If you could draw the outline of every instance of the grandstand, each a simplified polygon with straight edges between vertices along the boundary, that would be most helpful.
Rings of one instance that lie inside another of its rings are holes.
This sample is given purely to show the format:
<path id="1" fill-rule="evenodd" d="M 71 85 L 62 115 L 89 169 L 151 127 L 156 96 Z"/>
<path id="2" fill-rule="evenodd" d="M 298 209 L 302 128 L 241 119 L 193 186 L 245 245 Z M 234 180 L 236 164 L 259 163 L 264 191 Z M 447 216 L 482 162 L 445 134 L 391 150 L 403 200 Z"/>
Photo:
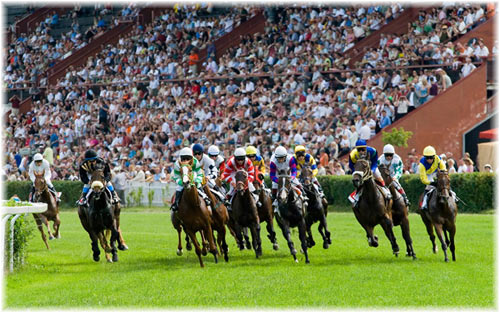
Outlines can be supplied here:
<path id="1" fill-rule="evenodd" d="M 27 179 L 27 165 L 36 152 L 42 152 L 53 165 L 53 179 L 78 179 L 77 166 L 90 146 L 133 179 L 141 172 L 146 181 L 168 181 L 177 150 L 196 142 L 206 146 L 216 144 L 229 157 L 236 147 L 254 144 L 267 161 L 276 145 L 282 144 L 289 148 L 303 143 L 319 161 L 322 174 L 348 173 L 345 156 L 358 138 L 366 139 L 378 149 L 382 149 L 381 132 L 399 126 L 414 133 L 407 148 L 400 148 L 408 173 L 414 172 L 415 149 L 419 154 L 426 145 L 433 145 L 439 153 L 449 152 L 458 160 L 468 151 L 473 159 L 477 156 L 478 131 L 490 129 L 496 113 L 494 67 L 497 51 L 493 28 L 496 17 L 495 4 L 444 4 L 433 7 L 412 7 L 409 3 L 340 5 L 335 3 L 309 6 L 257 6 L 221 7 L 209 4 L 176 4 L 160 6 L 140 4 L 53 7 L 6 6 L 8 51 L 5 55 L 4 84 L 7 92 L 4 177 L 9 180 Z M 389 125 L 380 118 L 384 115 L 389 116 Z"/>

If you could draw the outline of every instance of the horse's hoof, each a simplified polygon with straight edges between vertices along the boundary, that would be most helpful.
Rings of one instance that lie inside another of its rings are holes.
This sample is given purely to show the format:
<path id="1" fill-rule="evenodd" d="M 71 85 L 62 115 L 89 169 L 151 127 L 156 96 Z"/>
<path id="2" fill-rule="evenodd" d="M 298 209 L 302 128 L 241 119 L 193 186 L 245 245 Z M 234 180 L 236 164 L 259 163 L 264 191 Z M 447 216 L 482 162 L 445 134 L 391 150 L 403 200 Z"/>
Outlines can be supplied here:
<path id="1" fill-rule="evenodd" d="M 298 259 L 295 259 L 295 263 L 299 263 Z"/>
<path id="2" fill-rule="evenodd" d="M 295 249 L 294 248 L 291 252 L 293 256 L 294 254 L 294 257 L 297 253 L 297 250 Z"/>
<path id="3" fill-rule="evenodd" d="M 329 237 L 327 241 L 330 246 L 332 243 L 331 239 Z"/>
<path id="4" fill-rule="evenodd" d="M 50 235 L 49 240 L 51 240 L 55 239 L 55 237 L 51 236 Z"/>
<path id="5" fill-rule="evenodd" d="M 301 247 L 300 252 L 302 254 L 304 254 L 304 251 Z"/>
<path id="6" fill-rule="evenodd" d="M 276 243 L 273 244 L 273 248 L 275 251 L 279 250 L 279 245 Z"/>
<path id="7" fill-rule="evenodd" d="M 329 245 L 326 241 L 325 243 L 324 241 L 323 246 L 324 249 L 328 249 L 329 247 Z"/>
<path id="8" fill-rule="evenodd" d="M 248 241 L 246 244 L 246 249 L 251 250 L 252 248 L 250 243 Z"/>
<path id="9" fill-rule="evenodd" d="M 192 250 L 192 246 L 190 242 L 187 242 L 186 244 L 186 248 L 189 252 L 190 251 Z"/>
<path id="10" fill-rule="evenodd" d="M 436 254 L 437 254 L 438 250 L 436 246 L 434 249 L 433 247 L 433 253 Z"/>
<path id="11" fill-rule="evenodd" d="M 393 254 L 394 254 L 397 259 L 399 255 L 399 252 L 393 252 Z"/>
<path id="12" fill-rule="evenodd" d="M 224 258 L 225 262 L 228 262 L 229 259 L 227 255 L 224 255 Z"/>
<path id="13" fill-rule="evenodd" d="M 178 249 L 176 252 L 176 253 L 178 256 L 182 256 L 183 252 L 182 249 Z"/>
<path id="14" fill-rule="evenodd" d="M 109 263 L 113 263 L 114 262 L 110 259 L 107 259 L 108 264 Z"/>
<path id="15" fill-rule="evenodd" d="M 308 264 L 310 264 L 310 260 L 306 259 L 305 263 Z"/>
<path id="16" fill-rule="evenodd" d="M 115 253 L 112 257 L 112 262 L 118 262 L 118 255 Z"/>
<path id="17" fill-rule="evenodd" d="M 62 238 L 61 237 L 61 235 L 59 234 L 55 237 L 58 239 Z"/>
<path id="18" fill-rule="evenodd" d="M 202 255 L 205 256 L 209 253 L 205 250 L 204 252 L 202 249 Z"/>
<path id="19" fill-rule="evenodd" d="M 127 245 L 125 244 L 120 244 L 119 246 L 118 244 L 118 249 L 122 251 L 128 250 L 129 249 Z"/>
<path id="20" fill-rule="evenodd" d="M 413 255 L 413 260 L 417 260 L 417 259 L 416 255 Z"/>
<path id="21" fill-rule="evenodd" d="M 447 258 L 445 258 L 445 262 L 449 262 L 449 259 Z"/>
<path id="22" fill-rule="evenodd" d="M 98 256 L 93 256 L 93 260 L 96 262 L 98 262 L 100 259 L 100 257 Z"/>

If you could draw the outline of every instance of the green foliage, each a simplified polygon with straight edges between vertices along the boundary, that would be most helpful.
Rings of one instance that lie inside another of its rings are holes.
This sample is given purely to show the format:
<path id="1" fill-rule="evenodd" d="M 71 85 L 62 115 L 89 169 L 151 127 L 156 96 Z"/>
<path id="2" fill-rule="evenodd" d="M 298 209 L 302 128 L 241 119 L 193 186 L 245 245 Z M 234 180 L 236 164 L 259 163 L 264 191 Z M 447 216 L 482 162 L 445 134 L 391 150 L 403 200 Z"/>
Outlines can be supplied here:
<path id="1" fill-rule="evenodd" d="M 32 206 L 32 204 L 26 201 L 18 201 L 14 200 L 14 197 L 11 197 L 9 200 L 3 203 L 3 206 L 8 207 L 25 206 Z"/>
<path id="2" fill-rule="evenodd" d="M 54 188 L 58 191 L 62 192 L 61 199 L 60 208 L 75 208 L 75 203 L 80 197 L 83 187 L 83 183 L 79 181 L 53 181 Z M 6 198 L 9 198 L 16 194 L 22 200 L 27 200 L 31 189 L 32 184 L 31 181 L 13 181 L 11 182 L 5 182 L 5 194 Z"/>
<path id="3" fill-rule="evenodd" d="M 136 194 L 134 196 L 135 205 L 138 206 L 140 206 L 143 194 L 143 187 L 139 187 L 137 190 Z"/>
<path id="4" fill-rule="evenodd" d="M 47 251 L 39 235 L 29 241 L 27 264 L 21 270 L 4 276 L 4 308 L 8 310 L 44 309 L 125 310 L 188 310 L 210 308 L 222 309 L 227 308 L 259 310 L 263 308 L 337 310 L 347 309 L 438 310 L 453 308 L 466 309 L 478 308 L 491 310 L 496 307 L 495 260 L 495 215 L 475 214 L 462 214 L 457 220 L 457 262 L 445 263 L 441 247 L 437 254 L 432 253 L 431 244 L 420 217 L 412 212 L 409 217 L 413 243 L 418 259 L 414 261 L 404 256 L 405 246 L 399 226 L 393 230 L 402 253 L 397 259 L 391 253 L 391 246 L 380 225 L 374 230 L 379 239 L 379 248 L 369 248 L 364 231 L 352 212 L 328 214 L 328 227 L 332 234 L 332 244 L 329 249 L 323 249 L 316 223 L 311 229 L 317 245 L 308 250 L 311 264 L 305 264 L 303 254 L 298 253 L 299 264 L 294 262 L 281 232 L 275 222 L 280 248 L 274 252 L 263 223 L 261 230 L 263 256 L 257 260 L 252 250 L 239 251 L 232 236 L 226 235 L 229 251 L 229 262 L 224 262 L 221 257 L 216 265 L 211 254 L 202 257 L 206 267 L 201 269 L 194 251 L 185 251 L 181 257 L 176 255 L 177 233 L 172 227 L 168 210 L 148 213 L 121 211 L 121 228 L 131 250 L 118 252 L 119 262 L 108 264 L 102 254 L 99 263 L 93 261 L 89 238 L 74 212 L 62 212 L 63 238 L 51 242 L 51 250 Z M 296 250 L 300 249 L 297 231 L 291 232 Z M 401 286 L 412 286 L 401 293 Z"/>
<path id="5" fill-rule="evenodd" d="M 131 190 L 127 195 L 127 206 L 129 207 L 134 205 L 135 203 L 136 192 L 135 190 Z"/>
<path id="6" fill-rule="evenodd" d="M 394 127 L 391 132 L 388 132 L 382 131 L 382 141 L 386 144 L 392 144 L 393 146 L 400 147 L 408 147 L 407 141 L 412 137 L 413 133 L 413 132 L 409 131 L 405 131 L 403 127 L 400 127 L 399 130 L 395 127 Z"/>
<path id="7" fill-rule="evenodd" d="M 153 200 L 155 192 L 155 191 L 156 190 L 152 189 L 148 191 L 148 199 L 149 207 L 153 206 L 152 205 Z"/>
<path id="8" fill-rule="evenodd" d="M 33 219 L 29 219 L 30 215 L 21 215 L 15 222 L 14 227 L 14 240 L 13 253 L 14 267 L 17 268 L 23 264 L 26 254 L 28 242 L 32 236 L 33 238 L 34 223 Z M 6 229 L 5 252 L 4 254 L 5 260 L 4 264 L 7 269 L 9 265 L 10 253 L 10 244 L 11 240 L 10 233 L 10 223 L 14 215 L 6 222 Z"/>

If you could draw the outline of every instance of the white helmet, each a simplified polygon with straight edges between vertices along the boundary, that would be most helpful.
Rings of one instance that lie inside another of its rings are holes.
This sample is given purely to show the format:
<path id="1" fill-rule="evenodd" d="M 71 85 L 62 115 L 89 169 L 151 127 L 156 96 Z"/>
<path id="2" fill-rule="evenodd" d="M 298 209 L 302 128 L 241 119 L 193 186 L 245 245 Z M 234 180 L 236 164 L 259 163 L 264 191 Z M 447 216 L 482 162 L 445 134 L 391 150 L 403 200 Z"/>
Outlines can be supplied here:
<path id="1" fill-rule="evenodd" d="M 276 158 L 285 157 L 287 156 L 287 152 L 286 148 L 282 147 L 284 146 L 280 146 L 276 148 L 274 153 Z"/>
<path id="2" fill-rule="evenodd" d="M 217 146 L 213 145 L 211 145 L 208 149 L 208 155 L 211 156 L 218 156 L 220 153 L 219 148 Z"/>
<path id="3" fill-rule="evenodd" d="M 386 144 L 383 149 L 383 153 L 386 154 L 394 154 L 395 152 L 394 147 L 390 144 Z"/>
<path id="4" fill-rule="evenodd" d="M 244 148 L 237 148 L 234 153 L 234 157 L 244 157 L 246 156 L 246 152 Z"/>
<path id="5" fill-rule="evenodd" d="M 36 161 L 41 161 L 43 160 L 43 156 L 39 153 L 36 153 L 34 156 L 33 160 Z"/>
<path id="6" fill-rule="evenodd" d="M 179 157 L 185 156 L 189 156 L 193 157 L 193 153 L 191 149 L 192 148 L 186 147 L 182 149 L 181 148 L 179 155 Z"/>

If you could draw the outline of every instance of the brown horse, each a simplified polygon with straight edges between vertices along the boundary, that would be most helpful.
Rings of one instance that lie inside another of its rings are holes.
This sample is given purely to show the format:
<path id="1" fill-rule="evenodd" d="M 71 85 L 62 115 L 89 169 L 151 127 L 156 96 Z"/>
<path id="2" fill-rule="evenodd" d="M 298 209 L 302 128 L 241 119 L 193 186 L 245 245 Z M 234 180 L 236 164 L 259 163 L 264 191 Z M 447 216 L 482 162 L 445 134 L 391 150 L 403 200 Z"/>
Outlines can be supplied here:
<path id="1" fill-rule="evenodd" d="M 456 231 L 456 227 L 455 225 L 457 213 L 458 213 L 456 203 L 451 195 L 449 174 L 446 170 L 439 170 L 437 177 L 437 187 L 428 197 L 426 210 L 418 210 L 425 225 L 433 246 L 433 252 L 437 254 L 437 248 L 434 237 L 433 226 L 441 243 L 445 258 L 445 262 L 449 261 L 447 254 L 448 245 L 452 254 L 452 260 L 456 262 L 455 249 L 455 244 L 454 239 Z M 420 203 L 422 203 L 423 193 L 420 198 Z"/>
<path id="2" fill-rule="evenodd" d="M 274 229 L 274 225 L 273 221 L 274 217 L 274 212 L 272 206 L 272 202 L 271 198 L 268 193 L 265 189 L 263 185 L 262 185 L 256 180 L 254 180 L 253 184 L 259 195 L 259 200 L 260 204 L 257 208 L 260 223 L 266 221 L 266 227 L 268 234 L 267 236 L 273 245 L 273 250 L 278 250 L 279 246 L 277 242 L 277 238 L 276 233 Z"/>
<path id="3" fill-rule="evenodd" d="M 223 201 L 214 196 L 207 184 L 206 184 L 204 187 L 204 191 L 210 200 L 212 204 L 212 229 L 217 232 L 217 241 L 219 248 L 222 252 L 224 256 L 224 259 L 227 263 L 228 259 L 228 246 L 226 240 L 226 225 L 229 221 L 229 217 L 227 209 L 225 206 Z"/>
<path id="4" fill-rule="evenodd" d="M 287 241 L 291 253 L 295 261 L 298 262 L 296 255 L 297 253 L 290 235 L 290 228 L 294 227 L 298 227 L 302 250 L 305 256 L 305 262 L 310 264 L 307 248 L 308 248 L 306 234 L 306 224 L 304 219 L 305 215 L 304 203 L 299 196 L 296 188 L 292 187 L 291 181 L 289 176 L 282 173 L 279 173 L 278 180 L 279 178 L 277 195 L 278 205 L 278 211 L 279 213 L 276 217 L 278 224 L 282 231 L 283 235 Z"/>
<path id="5" fill-rule="evenodd" d="M 120 220 L 121 206 L 120 202 L 117 203 L 113 205 L 112 204 L 113 212 L 113 217 L 115 221 L 117 230 L 119 235 L 118 245 L 118 249 L 124 251 L 124 250 L 128 250 L 128 247 L 125 242 L 123 238 L 122 233 L 120 226 Z M 102 181 L 105 185 L 106 183 L 104 177 L 104 172 L 103 168 L 96 168 L 91 175 L 93 177 L 93 181 Z"/>
<path id="6" fill-rule="evenodd" d="M 375 181 L 368 161 L 361 159 L 356 162 L 352 176 L 352 181 L 354 186 L 357 190 L 359 197 L 358 205 L 353 208 L 355 216 L 361 226 L 365 229 L 369 246 L 378 247 L 378 237 L 373 235 L 373 230 L 376 225 L 380 224 L 389 240 L 391 242 L 392 250 L 395 256 L 398 256 L 399 250 L 393 231 L 392 212 L 392 199 L 386 200 L 384 195 Z"/>
<path id="7" fill-rule="evenodd" d="M 313 247 L 315 244 L 312 234 L 311 228 L 312 224 L 319 221 L 318 230 L 323 239 L 323 248 L 327 249 L 331 243 L 331 234 L 327 227 L 327 218 L 326 220 L 328 204 L 324 202 L 312 179 L 313 177 L 313 172 L 309 166 L 305 166 L 301 168 L 300 178 L 305 192 L 309 200 L 307 206 L 305 219 L 307 232 L 307 237 L 308 247 Z"/>
<path id="8" fill-rule="evenodd" d="M 243 228 L 246 227 L 250 228 L 252 237 L 252 245 L 257 258 L 262 255 L 262 251 L 260 233 L 260 222 L 256 204 L 254 199 L 248 187 L 248 173 L 243 170 L 238 170 L 235 175 L 236 187 L 236 193 L 233 198 L 231 205 L 232 209 L 229 214 L 230 217 L 228 226 L 234 233 L 240 250 L 244 250 L 243 235 L 242 237 Z"/>
<path id="9" fill-rule="evenodd" d="M 192 180 L 191 167 L 189 164 L 181 164 L 181 172 L 183 184 L 183 192 L 179 204 L 178 212 L 172 217 L 172 221 L 178 219 L 184 230 L 191 240 L 194 245 L 201 267 L 205 267 L 201 257 L 202 249 L 196 237 L 196 233 L 200 232 L 203 244 L 205 236 L 208 241 L 209 251 L 214 255 L 215 263 L 217 263 L 217 248 L 215 244 L 211 226 L 213 223 L 211 215 L 204 201 L 198 193 L 198 191 Z M 177 228 L 179 239 L 179 247 L 181 247 L 181 228 Z M 204 252 L 206 250 L 204 246 Z M 202 254 L 206 255 L 206 252 Z"/>
<path id="10" fill-rule="evenodd" d="M 93 258 L 95 262 L 99 261 L 100 251 L 98 245 L 98 241 L 105 252 L 105 256 L 108 262 L 118 262 L 117 250 L 114 242 L 118 242 L 119 236 L 116 226 L 116 221 L 113 216 L 114 214 L 111 203 L 111 196 L 105 185 L 105 181 L 98 172 L 98 174 L 92 174 L 91 183 L 92 192 L 89 197 L 89 201 L 87 206 L 79 206 L 78 211 L 79 217 L 82 225 L 89 235 L 93 252 Z M 112 258 L 110 256 L 111 252 Z"/>
<path id="11" fill-rule="evenodd" d="M 47 210 L 42 213 L 33 213 L 37 226 L 41 234 L 43 240 L 47 248 L 50 249 L 42 224 L 46 225 L 50 241 L 55 238 L 60 238 L 60 222 L 58 205 L 54 196 L 49 190 L 44 178 L 44 174 L 34 172 L 35 178 L 34 186 L 35 184 L 34 202 L 42 202 L 47 204 Z M 53 221 L 54 235 L 52 233 L 48 221 Z"/>
<path id="12" fill-rule="evenodd" d="M 412 244 L 412 240 L 410 234 L 410 229 L 408 217 L 408 209 L 402 196 L 396 189 L 394 185 L 394 181 L 390 175 L 390 170 L 385 164 L 380 164 L 378 167 L 382 177 L 386 185 L 389 189 L 391 193 L 393 202 L 391 210 L 392 212 L 392 216 L 393 226 L 401 226 L 402 234 L 406 244 L 406 256 L 416 259 L 416 255 L 413 248 Z"/>

